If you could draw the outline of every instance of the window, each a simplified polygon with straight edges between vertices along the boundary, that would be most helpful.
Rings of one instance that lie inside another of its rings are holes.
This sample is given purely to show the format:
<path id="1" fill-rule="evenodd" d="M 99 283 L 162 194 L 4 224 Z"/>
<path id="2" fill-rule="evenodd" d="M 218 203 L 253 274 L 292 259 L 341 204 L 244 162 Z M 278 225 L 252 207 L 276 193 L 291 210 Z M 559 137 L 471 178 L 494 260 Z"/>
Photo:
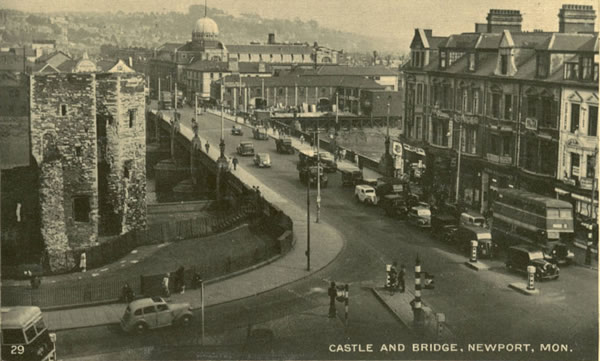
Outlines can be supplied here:
<path id="1" fill-rule="evenodd" d="M 149 307 L 145 307 L 143 308 L 143 312 L 146 316 L 146 314 L 151 314 L 156 312 L 156 310 L 154 306 L 147 306 Z"/>
<path id="2" fill-rule="evenodd" d="M 473 92 L 473 106 L 472 104 L 473 109 L 473 113 L 480 113 L 481 107 L 480 109 L 479 100 L 480 93 L 479 89 L 474 89 Z"/>
<path id="3" fill-rule="evenodd" d="M 416 103 L 417 104 L 423 104 L 423 84 L 419 83 L 417 85 Z"/>
<path id="4" fill-rule="evenodd" d="M 447 68 L 446 67 L 446 61 L 447 53 L 448 52 L 444 51 L 440 53 L 440 67 L 443 69 Z"/>
<path id="5" fill-rule="evenodd" d="M 142 309 L 137 309 L 134 313 L 135 316 L 141 316 L 142 314 Z"/>
<path id="6" fill-rule="evenodd" d="M 505 94 L 504 98 L 504 119 L 511 119 L 513 110 L 512 107 L 512 95 L 510 94 Z"/>
<path id="7" fill-rule="evenodd" d="M 540 126 L 552 128 L 556 128 L 556 123 L 554 118 L 553 120 L 553 110 L 554 102 L 552 98 L 548 97 L 544 97 L 542 100 L 542 113 L 540 121 L 539 119 Z"/>
<path id="8" fill-rule="evenodd" d="M 506 75 L 508 71 L 508 55 L 504 54 L 502 55 L 501 56 L 501 74 Z"/>
<path id="9" fill-rule="evenodd" d="M 580 156 L 580 155 L 575 153 L 571 153 L 571 178 L 578 178 L 579 176 Z"/>
<path id="10" fill-rule="evenodd" d="M 158 312 L 168 311 L 169 309 L 167 305 L 165 304 L 158 304 L 157 307 Z"/>
<path id="11" fill-rule="evenodd" d="M 251 60 L 251 54 L 248 54 L 248 60 Z"/>
<path id="12" fill-rule="evenodd" d="M 492 96 L 492 116 L 495 118 L 500 118 L 500 106 L 501 94 L 499 93 L 493 93 Z"/>
<path id="13" fill-rule="evenodd" d="M 470 71 L 475 71 L 476 67 L 475 63 L 476 59 L 474 52 L 469 54 L 468 63 L 469 63 L 468 66 Z"/>
<path id="14" fill-rule="evenodd" d="M 130 166 L 127 164 L 125 164 L 124 167 L 124 172 L 123 174 L 124 178 L 129 179 L 130 175 Z"/>
<path id="15" fill-rule="evenodd" d="M 597 82 L 599 78 L 598 76 L 599 72 L 599 66 L 596 62 L 596 64 L 594 64 L 594 68 L 593 72 L 594 70 L 593 78 L 595 82 Z"/>
<path id="16" fill-rule="evenodd" d="M 577 63 L 566 63 L 565 66 L 565 70 L 564 79 L 571 80 L 575 80 L 579 79 L 579 64 Z"/>
<path id="17" fill-rule="evenodd" d="M 538 54 L 537 57 L 537 76 L 541 78 L 543 78 L 547 77 L 549 68 L 549 55 L 547 54 Z"/>
<path id="18" fill-rule="evenodd" d="M 76 156 L 79 157 L 83 156 L 82 155 L 82 147 L 80 146 L 76 146 L 75 148 L 76 152 Z"/>
<path id="19" fill-rule="evenodd" d="M 24 331 L 28 342 L 31 342 L 37 335 L 34 325 L 32 325 Z"/>
<path id="20" fill-rule="evenodd" d="M 598 106 L 589 106 L 589 110 L 588 131 L 588 136 L 593 136 L 593 137 L 597 136 L 597 132 L 598 112 Z"/>
<path id="21" fill-rule="evenodd" d="M 240 60 L 241 60 L 241 58 L 240 53 L 237 53 L 237 59 Z"/>
<path id="22" fill-rule="evenodd" d="M 510 146 L 511 140 L 510 136 L 503 136 L 502 139 L 502 154 L 500 155 L 509 156 L 510 156 L 510 151 L 511 147 Z"/>
<path id="23" fill-rule="evenodd" d="M 74 221 L 79 222 L 89 222 L 89 214 L 91 210 L 90 207 L 90 198 L 87 196 L 78 196 L 73 198 L 73 217 Z"/>
<path id="24" fill-rule="evenodd" d="M 259 61 L 263 61 L 263 57 L 262 54 L 259 54 Z"/>
<path id="25" fill-rule="evenodd" d="M 468 89 L 466 88 L 464 88 L 462 92 L 462 110 L 466 112 L 466 111 L 470 110 L 468 108 Z"/>
<path id="26" fill-rule="evenodd" d="M 283 95 L 284 91 L 283 88 L 279 88 L 278 91 L 278 95 Z"/>
<path id="27" fill-rule="evenodd" d="M 579 121 L 580 109 L 580 105 L 575 103 L 571 103 L 571 126 L 570 131 L 575 134 L 575 131 L 579 129 Z"/>
<path id="28" fill-rule="evenodd" d="M 592 155 L 588 155 L 587 158 L 586 178 L 595 178 L 596 157 L 597 156 Z"/>
<path id="29" fill-rule="evenodd" d="M 593 75 L 592 70 L 593 72 L 593 58 L 591 57 L 582 57 L 581 59 L 582 79 L 585 80 L 592 80 Z"/>
<path id="30" fill-rule="evenodd" d="M 416 124 L 416 139 L 422 139 L 422 129 L 423 125 L 422 118 L 421 116 L 416 116 L 416 120 L 415 118 Z"/>
<path id="31" fill-rule="evenodd" d="M 129 128 L 132 128 L 134 124 L 134 122 L 136 118 L 136 111 L 135 109 L 131 109 L 128 111 L 129 115 Z"/>
<path id="32" fill-rule="evenodd" d="M 283 59 L 283 54 L 280 54 L 280 60 L 283 61 L 284 57 Z"/>
<path id="33" fill-rule="evenodd" d="M 538 99 L 535 97 L 531 96 L 527 98 L 527 117 L 533 118 L 537 118 L 537 103 Z"/>
<path id="34" fill-rule="evenodd" d="M 61 104 L 60 107 L 59 112 L 60 116 L 66 116 L 67 114 L 67 105 L 65 104 Z"/>

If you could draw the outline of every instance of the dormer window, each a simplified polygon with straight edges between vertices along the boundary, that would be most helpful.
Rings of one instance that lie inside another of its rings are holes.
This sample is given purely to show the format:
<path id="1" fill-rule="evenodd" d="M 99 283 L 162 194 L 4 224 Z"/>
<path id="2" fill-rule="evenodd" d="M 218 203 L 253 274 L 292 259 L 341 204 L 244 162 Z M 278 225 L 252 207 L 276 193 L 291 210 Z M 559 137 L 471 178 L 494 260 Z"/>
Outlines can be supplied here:
<path id="1" fill-rule="evenodd" d="M 470 53 L 468 57 L 468 67 L 469 71 L 475 71 L 476 69 L 476 58 L 475 53 Z"/>
<path id="2" fill-rule="evenodd" d="M 571 62 L 573 63 L 565 63 L 565 67 L 564 78 L 566 80 L 575 80 L 579 79 L 579 63 Z"/>
<path id="3" fill-rule="evenodd" d="M 581 57 L 581 61 L 582 77 L 583 80 L 592 80 L 593 74 L 593 58 L 591 57 Z"/>
<path id="4" fill-rule="evenodd" d="M 506 54 L 501 54 L 500 57 L 501 64 L 499 65 L 501 66 L 500 70 L 502 75 L 507 75 L 508 73 L 508 55 Z"/>
<path id="5" fill-rule="evenodd" d="M 549 70 L 549 55 L 544 53 L 537 55 L 536 64 L 537 62 L 537 76 L 540 78 L 545 78 L 548 76 Z"/>
<path id="6" fill-rule="evenodd" d="M 446 51 L 442 51 L 440 54 L 440 67 L 441 69 L 445 69 L 446 68 L 447 60 L 447 53 Z"/>

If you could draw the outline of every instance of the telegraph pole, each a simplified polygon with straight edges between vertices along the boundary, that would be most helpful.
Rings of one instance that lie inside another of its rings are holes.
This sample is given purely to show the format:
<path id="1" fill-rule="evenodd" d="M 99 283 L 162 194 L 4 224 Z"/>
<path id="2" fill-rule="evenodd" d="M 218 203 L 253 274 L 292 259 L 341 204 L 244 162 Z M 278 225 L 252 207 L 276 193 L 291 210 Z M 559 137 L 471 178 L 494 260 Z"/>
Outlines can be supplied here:
<path id="1" fill-rule="evenodd" d="M 320 186 L 321 180 L 320 174 L 321 172 L 320 155 L 319 148 L 320 150 L 319 143 L 319 121 L 317 117 L 317 130 L 316 134 L 317 152 L 317 200 L 316 198 L 317 206 L 317 210 L 316 223 L 319 223 L 320 218 L 321 198 Z"/>
<path id="2" fill-rule="evenodd" d="M 306 196 L 307 200 L 307 248 L 306 252 L 307 262 L 307 271 L 310 271 L 310 222 L 311 224 L 310 217 L 310 173 L 308 167 L 306 170 L 306 177 L 307 187 L 306 192 L 307 192 Z"/>

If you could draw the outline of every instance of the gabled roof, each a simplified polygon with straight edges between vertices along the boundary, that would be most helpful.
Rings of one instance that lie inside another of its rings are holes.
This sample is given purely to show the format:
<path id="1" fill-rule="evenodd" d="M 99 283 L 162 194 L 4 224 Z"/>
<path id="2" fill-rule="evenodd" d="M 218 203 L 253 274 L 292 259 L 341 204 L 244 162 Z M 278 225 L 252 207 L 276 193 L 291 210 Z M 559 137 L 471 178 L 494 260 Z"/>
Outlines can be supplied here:
<path id="1" fill-rule="evenodd" d="M 453 35 L 449 36 L 447 42 L 443 45 L 439 47 L 446 48 L 456 48 L 467 49 L 474 48 L 480 36 L 480 33 L 463 33 L 461 34 Z"/>
<path id="2" fill-rule="evenodd" d="M 50 64 L 55 67 L 60 65 L 63 62 L 67 60 L 72 59 L 69 55 L 61 51 L 56 51 L 48 54 L 45 54 L 36 59 L 37 64 L 38 63 L 46 63 Z"/>
<path id="3" fill-rule="evenodd" d="M 556 33 L 544 43 L 540 45 L 540 49 L 555 51 L 562 51 L 569 52 L 573 51 L 578 52 L 598 52 L 598 33 Z"/>
<path id="4" fill-rule="evenodd" d="M 132 73 L 136 71 L 129 66 L 121 59 L 111 60 L 105 59 L 107 60 L 101 60 L 96 62 L 97 72 L 119 73 Z"/>
<path id="5" fill-rule="evenodd" d="M 304 55 L 312 54 L 313 48 L 307 45 L 300 45 L 278 44 L 251 44 L 247 45 L 225 45 L 230 53 L 240 53 L 263 54 L 306 54 Z"/>
<path id="6" fill-rule="evenodd" d="M 493 50 L 498 49 L 502 35 L 501 33 L 482 33 L 475 47 L 477 49 L 488 50 L 495 49 Z"/>

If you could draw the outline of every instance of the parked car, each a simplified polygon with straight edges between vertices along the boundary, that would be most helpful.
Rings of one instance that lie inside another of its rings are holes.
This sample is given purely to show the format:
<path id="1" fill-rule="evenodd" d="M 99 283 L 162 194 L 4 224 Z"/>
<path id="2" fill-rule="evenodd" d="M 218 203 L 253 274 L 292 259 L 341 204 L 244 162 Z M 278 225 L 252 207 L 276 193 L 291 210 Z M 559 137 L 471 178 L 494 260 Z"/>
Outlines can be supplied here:
<path id="1" fill-rule="evenodd" d="M 268 153 L 257 153 L 254 157 L 254 164 L 258 167 L 271 167 L 271 162 L 270 157 Z"/>
<path id="2" fill-rule="evenodd" d="M 478 257 L 487 258 L 493 258 L 498 252 L 498 245 L 493 242 L 491 232 L 487 229 L 478 226 L 461 224 L 457 231 L 453 233 L 452 240 L 462 251 L 470 254 L 471 250 L 471 241 L 476 240 L 478 243 L 477 249 Z"/>
<path id="3" fill-rule="evenodd" d="M 233 125 L 232 129 L 231 130 L 231 135 L 241 136 L 243 135 L 243 131 L 241 126 L 239 126 Z"/>
<path id="4" fill-rule="evenodd" d="M 405 197 L 398 194 L 388 194 L 383 196 L 381 200 L 380 205 L 388 216 L 399 218 L 406 218 L 408 210 Z"/>
<path id="5" fill-rule="evenodd" d="M 408 223 L 412 224 L 421 228 L 431 228 L 431 212 L 429 206 L 422 204 L 424 203 L 419 203 L 419 205 L 411 207 L 408 212 Z"/>
<path id="6" fill-rule="evenodd" d="M 451 242 L 453 234 L 458 228 L 458 220 L 454 216 L 447 214 L 434 214 L 431 218 L 431 231 L 434 236 L 439 239 L 447 242 Z"/>
<path id="7" fill-rule="evenodd" d="M 191 308 L 189 303 L 168 303 L 160 297 L 152 297 L 135 300 L 129 303 L 125 310 L 125 312 L 121 319 L 121 327 L 124 331 L 142 333 L 149 329 L 164 327 L 179 324 L 183 326 L 189 325 L 193 316 Z"/>
<path id="8" fill-rule="evenodd" d="M 466 225 L 472 225 L 480 227 L 485 227 L 486 225 L 486 221 L 484 216 L 478 213 L 470 211 L 468 211 L 460 214 L 460 223 Z"/>
<path id="9" fill-rule="evenodd" d="M 558 279 L 560 271 L 558 266 L 545 260 L 543 251 L 535 246 L 525 244 L 509 247 L 507 255 L 506 267 L 510 270 L 512 270 L 523 273 L 527 273 L 527 268 L 530 264 L 536 268 L 535 275 L 536 280 L 554 279 Z"/>
<path id="10" fill-rule="evenodd" d="M 250 156 L 254 155 L 254 147 L 252 142 L 248 141 L 243 141 L 242 143 L 241 141 L 237 147 L 237 151 L 238 155 L 245 156 Z"/>
<path id="11" fill-rule="evenodd" d="M 362 203 L 376 205 L 378 202 L 375 189 L 371 186 L 367 185 L 355 185 L 355 196 L 356 200 Z"/>

